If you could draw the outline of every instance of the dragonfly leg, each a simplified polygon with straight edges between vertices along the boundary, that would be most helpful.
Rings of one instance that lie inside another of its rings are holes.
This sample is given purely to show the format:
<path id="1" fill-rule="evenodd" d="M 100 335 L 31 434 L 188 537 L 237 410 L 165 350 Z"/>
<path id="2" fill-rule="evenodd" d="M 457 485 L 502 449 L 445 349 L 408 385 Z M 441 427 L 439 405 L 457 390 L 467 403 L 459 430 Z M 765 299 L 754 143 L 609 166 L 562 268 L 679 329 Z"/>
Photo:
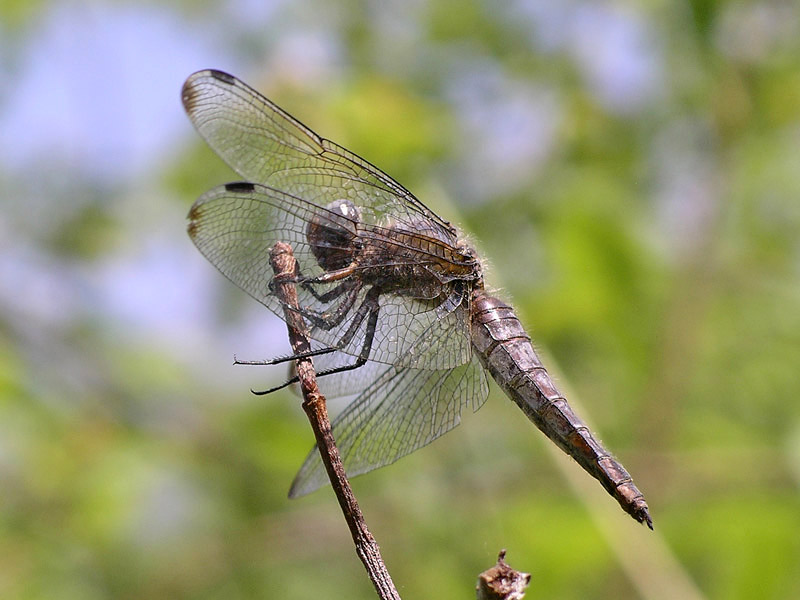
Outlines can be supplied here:
<path id="1" fill-rule="evenodd" d="M 318 377 L 329 375 L 355 369 L 364 365 L 369 358 L 377 325 L 377 320 L 380 308 L 378 300 L 380 290 L 374 287 L 368 291 L 364 300 L 357 310 L 352 322 L 345 333 L 334 346 L 318 349 L 283 357 L 279 357 L 270 361 L 237 361 L 236 364 L 262 365 L 272 365 L 287 361 L 316 356 L 338 351 L 347 346 L 352 340 L 366 318 L 367 320 L 364 342 L 355 362 L 351 364 L 324 370 L 317 373 Z M 264 391 L 250 391 L 257 395 L 265 395 L 281 389 L 299 381 L 299 377 L 295 376 L 277 386 Z"/>
<path id="2" fill-rule="evenodd" d="M 267 360 L 251 361 L 244 361 L 234 358 L 234 364 L 258 366 L 274 365 L 289 361 L 326 354 L 337 351 L 344 347 L 350 342 L 366 316 L 369 308 L 366 299 L 356 313 L 352 322 L 340 340 L 332 346 L 312 350 L 302 353 L 282 356 Z M 285 306 L 290 310 L 294 310 L 312 322 L 314 326 L 329 330 L 339 325 L 354 304 L 361 286 L 351 284 L 352 289 L 348 289 L 348 295 L 332 313 L 326 312 L 320 313 L 306 309 Z"/>
<path id="3" fill-rule="evenodd" d="M 336 298 L 346 291 L 354 282 L 350 279 L 346 279 L 342 281 L 332 289 L 320 294 L 314 286 L 329 283 L 341 279 L 339 276 L 332 279 L 317 277 L 308 277 L 303 274 L 297 264 L 295 270 L 291 283 L 300 284 L 302 288 L 312 294 L 315 299 L 322 303 L 327 303 Z M 275 292 L 275 283 L 274 278 L 269 281 L 268 286 L 269 290 L 273 293 Z"/>
<path id="4" fill-rule="evenodd" d="M 347 280 L 340 283 L 330 290 L 321 294 L 317 292 L 314 287 L 314 283 L 308 280 L 299 279 L 300 286 L 313 295 L 315 299 L 322 303 L 328 303 L 337 298 L 349 290 L 356 283 L 352 280 Z"/>
<path id="5" fill-rule="evenodd" d="M 296 273 L 297 281 L 301 286 L 305 290 L 312 294 L 316 300 L 322 303 L 327 303 L 337 298 L 350 289 L 355 286 L 359 286 L 358 282 L 352 279 L 346 279 L 342 281 L 333 288 L 320 294 L 314 286 L 331 282 L 323 281 L 318 278 L 310 278 L 303 275 L 298 266 Z"/>
<path id="6" fill-rule="evenodd" d="M 336 295 L 326 299 L 328 300 L 344 295 L 344 297 L 333 310 L 317 311 L 306 308 L 301 308 L 287 307 L 297 312 L 310 321 L 313 326 L 328 331 L 340 325 L 349 312 L 356 301 L 358 294 L 361 289 L 361 284 L 357 281 L 349 281 L 340 285 L 318 298 L 324 298 L 336 291 Z"/>
<path id="7" fill-rule="evenodd" d="M 367 321 L 364 340 L 361 351 L 353 364 L 336 367 L 321 371 L 316 375 L 319 377 L 356 369 L 364 365 L 370 357 L 372 345 L 374 339 L 379 311 L 379 306 L 378 299 L 379 293 L 372 295 L 371 292 L 377 288 L 372 288 L 362 304 L 362 307 L 369 303 L 369 315 Z"/>
<path id="8" fill-rule="evenodd" d="M 320 299 L 315 290 L 311 286 L 318 284 L 327 284 L 339 281 L 347 281 L 353 274 L 356 268 L 354 263 L 349 266 L 341 269 L 325 272 L 320 275 L 313 277 L 308 277 L 303 274 L 298 265 L 291 280 L 294 283 L 298 283 L 311 292 L 318 299 Z M 269 289 L 274 292 L 275 280 L 271 279 L 268 284 Z"/>
<path id="9" fill-rule="evenodd" d="M 314 286 L 325 282 L 318 277 L 314 278 L 306 278 L 297 266 L 292 282 L 300 284 L 302 288 L 310 293 L 318 301 L 326 304 L 347 293 L 347 295 L 334 310 L 317 311 L 304 307 L 283 306 L 296 312 L 310 321 L 314 326 L 328 331 L 339 325 L 352 307 L 361 288 L 361 283 L 353 279 L 346 279 L 330 290 L 321 294 L 316 290 Z M 269 287 L 273 292 L 274 281 L 270 280 Z"/>

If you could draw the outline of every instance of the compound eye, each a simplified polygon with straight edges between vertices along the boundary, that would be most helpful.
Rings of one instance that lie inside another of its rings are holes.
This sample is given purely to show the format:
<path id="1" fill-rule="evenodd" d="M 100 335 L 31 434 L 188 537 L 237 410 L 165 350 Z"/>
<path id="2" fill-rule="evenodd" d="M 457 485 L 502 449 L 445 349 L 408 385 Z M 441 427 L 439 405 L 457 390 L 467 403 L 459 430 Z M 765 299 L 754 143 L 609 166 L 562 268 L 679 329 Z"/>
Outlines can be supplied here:
<path id="1" fill-rule="evenodd" d="M 330 203 L 326 208 L 332 212 L 342 216 L 355 222 L 360 221 L 360 213 L 355 205 L 349 199 L 339 199 L 341 200 L 336 200 Z"/>
<path id="2" fill-rule="evenodd" d="M 320 210 L 308 223 L 306 234 L 311 249 L 319 265 L 327 271 L 342 269 L 350 265 L 361 245 L 358 239 L 357 228 L 359 213 L 354 204 L 348 200 L 342 199 L 330 203 L 325 210 Z"/>

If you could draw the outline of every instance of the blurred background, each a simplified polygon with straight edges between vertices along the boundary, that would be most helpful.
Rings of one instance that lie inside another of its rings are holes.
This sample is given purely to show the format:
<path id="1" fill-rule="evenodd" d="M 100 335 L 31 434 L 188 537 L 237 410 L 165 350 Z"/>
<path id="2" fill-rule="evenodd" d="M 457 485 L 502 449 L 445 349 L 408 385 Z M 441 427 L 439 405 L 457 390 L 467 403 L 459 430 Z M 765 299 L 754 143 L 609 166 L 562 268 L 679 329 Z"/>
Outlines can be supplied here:
<path id="1" fill-rule="evenodd" d="M 477 575 L 506 547 L 510 565 L 533 574 L 528 598 L 798 598 L 800 591 L 800 8 L 794 2 L 621 2 L 518 0 L 355 1 L 94 2 L 4 0 L 0 11 L 0 597 L 26 599 L 175 598 L 374 598 L 330 489 L 289 502 L 287 488 L 313 441 L 296 395 L 251 396 L 285 377 L 284 368 L 232 367 L 232 358 L 264 359 L 286 352 L 285 329 L 277 318 L 226 281 L 197 253 L 185 232 L 185 214 L 196 196 L 237 176 L 206 148 L 181 110 L 179 89 L 190 72 L 212 66 L 236 74 L 314 129 L 377 164 L 469 235 L 490 262 L 489 283 L 513 301 L 554 375 L 647 495 L 656 532 L 637 526 L 575 463 L 552 454 L 549 443 L 494 386 L 486 406 L 442 439 L 389 467 L 354 480 L 355 491 L 403 598 L 471 598 Z"/>

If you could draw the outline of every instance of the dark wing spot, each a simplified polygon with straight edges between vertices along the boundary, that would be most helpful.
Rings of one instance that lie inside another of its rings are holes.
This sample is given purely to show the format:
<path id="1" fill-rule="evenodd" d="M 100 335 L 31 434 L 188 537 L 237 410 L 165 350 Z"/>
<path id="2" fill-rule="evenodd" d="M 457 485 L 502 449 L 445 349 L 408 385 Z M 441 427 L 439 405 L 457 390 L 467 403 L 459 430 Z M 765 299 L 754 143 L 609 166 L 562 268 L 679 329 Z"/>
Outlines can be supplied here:
<path id="1" fill-rule="evenodd" d="M 208 72 L 211 76 L 225 83 L 230 85 L 234 85 L 236 81 L 236 78 L 229 74 L 220 70 L 210 69 Z"/>
<path id="2" fill-rule="evenodd" d="M 225 184 L 225 191 L 233 193 L 249 193 L 253 192 L 255 188 L 254 184 L 247 182 L 233 182 L 231 183 Z"/>
<path id="3" fill-rule="evenodd" d="M 187 216 L 189 222 L 187 226 L 187 231 L 190 237 L 194 238 L 200 229 L 200 221 L 202 218 L 202 206 L 195 204 L 191 208 Z"/>
<path id="4" fill-rule="evenodd" d="M 186 112 L 190 115 L 193 113 L 197 97 L 197 91 L 192 82 L 192 77 L 184 83 L 181 96 L 183 105 Z"/>
<path id="5" fill-rule="evenodd" d="M 188 212 L 187 218 L 192 221 L 195 221 L 200 215 L 200 211 L 198 205 L 195 203 L 190 209 L 189 214 Z"/>

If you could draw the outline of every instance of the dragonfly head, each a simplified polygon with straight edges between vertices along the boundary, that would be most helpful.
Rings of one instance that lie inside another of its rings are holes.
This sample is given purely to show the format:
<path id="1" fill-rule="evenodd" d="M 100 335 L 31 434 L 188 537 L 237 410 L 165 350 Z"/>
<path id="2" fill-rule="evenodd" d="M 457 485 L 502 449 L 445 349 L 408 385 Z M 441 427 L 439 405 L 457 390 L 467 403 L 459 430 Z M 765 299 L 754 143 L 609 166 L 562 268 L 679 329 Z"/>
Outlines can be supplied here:
<path id="1" fill-rule="evenodd" d="M 308 221 L 306 232 L 307 240 L 318 263 L 325 271 L 332 271 L 345 268 L 351 264 L 362 247 L 357 230 L 360 219 L 360 212 L 352 202 L 346 199 L 340 199 L 332 202 L 324 208 L 320 208 L 316 214 Z"/>

